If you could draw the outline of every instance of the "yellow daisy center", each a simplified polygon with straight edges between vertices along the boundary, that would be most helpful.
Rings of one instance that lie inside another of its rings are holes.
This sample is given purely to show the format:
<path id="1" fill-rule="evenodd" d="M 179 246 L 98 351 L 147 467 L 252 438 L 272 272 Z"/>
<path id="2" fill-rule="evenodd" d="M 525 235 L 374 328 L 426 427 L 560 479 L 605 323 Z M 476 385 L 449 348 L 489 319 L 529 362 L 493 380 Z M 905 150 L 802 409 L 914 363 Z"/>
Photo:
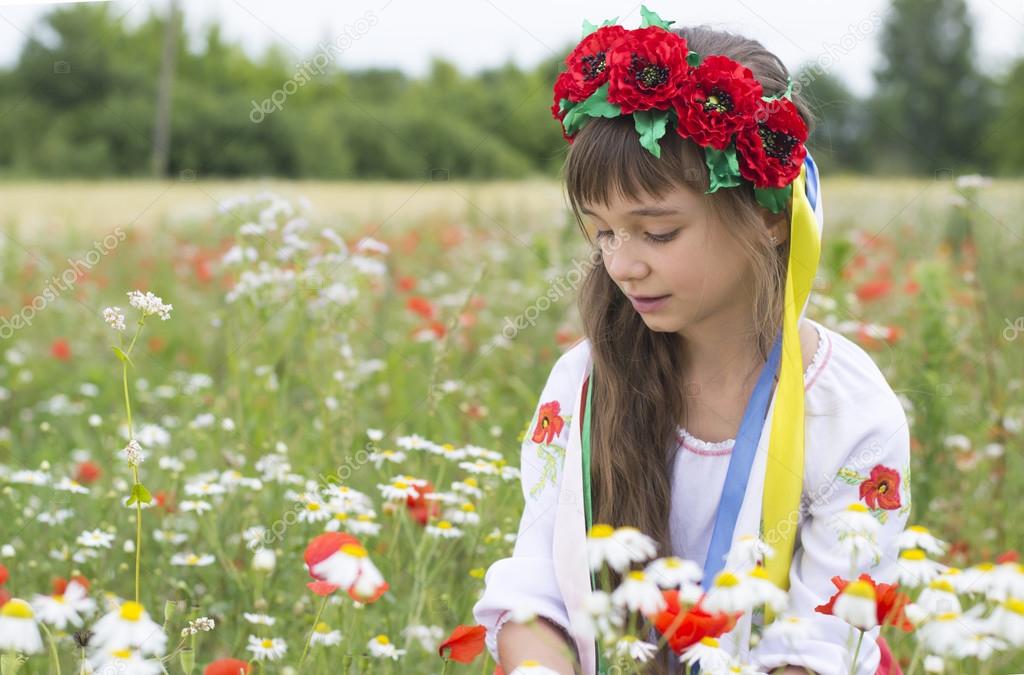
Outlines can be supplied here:
<path id="1" fill-rule="evenodd" d="M 22 619 L 32 619 L 34 615 L 30 605 L 25 601 L 20 599 L 14 598 L 5 603 L 0 610 L 0 616 Z"/>
<path id="2" fill-rule="evenodd" d="M 715 648 L 719 648 L 719 642 L 716 638 L 710 637 L 705 637 L 700 640 L 700 644 L 710 647 Z"/>
<path id="3" fill-rule="evenodd" d="M 721 572 L 716 577 L 714 583 L 715 586 L 731 588 L 739 585 L 740 581 L 736 575 L 730 572 Z"/>
<path id="4" fill-rule="evenodd" d="M 357 544 L 347 543 L 342 546 L 340 550 L 345 554 L 352 557 L 361 558 L 367 557 L 367 552 L 365 548 Z"/>
<path id="5" fill-rule="evenodd" d="M 339 512 L 334 515 L 334 519 L 341 521 L 347 520 L 348 516 L 348 514 L 343 512 Z"/>
<path id="6" fill-rule="evenodd" d="M 464 481 L 465 485 L 472 487 L 477 487 L 478 483 L 476 479 L 471 477 L 469 478 L 468 478 Z"/>
<path id="7" fill-rule="evenodd" d="M 872 585 L 865 581 L 861 580 L 856 580 L 847 585 L 843 591 L 844 594 L 873 601 L 876 599 L 876 594 Z"/>
<path id="8" fill-rule="evenodd" d="M 123 603 L 120 609 L 120 617 L 125 620 L 130 621 L 139 621 L 144 610 L 143 606 L 139 603 L 132 601 L 128 601 Z"/>
<path id="9" fill-rule="evenodd" d="M 307 510 L 312 511 L 316 511 L 320 510 L 320 506 L 318 503 L 314 502 L 308 502 L 307 505 Z"/>
<path id="10" fill-rule="evenodd" d="M 751 577 L 762 580 L 768 580 L 769 578 L 767 572 L 763 566 L 757 566 L 752 569 L 749 573 Z"/>
<path id="11" fill-rule="evenodd" d="M 914 525 L 907 528 L 909 530 L 918 533 L 925 534 L 929 534 L 930 532 L 926 527 L 918 525 Z"/>
<path id="12" fill-rule="evenodd" d="M 437 523 L 437 527 L 440 529 L 449 529 L 453 526 L 450 522 L 445 520 L 442 520 Z"/>
<path id="13" fill-rule="evenodd" d="M 868 508 L 864 505 L 858 502 L 854 502 L 847 507 L 848 512 L 849 511 L 861 513 L 868 513 Z"/>
<path id="14" fill-rule="evenodd" d="M 315 631 L 318 633 L 324 634 L 330 632 L 330 627 L 326 622 L 322 622 L 322 621 L 316 624 Z"/>
<path id="15" fill-rule="evenodd" d="M 521 662 L 519 666 L 535 667 L 541 665 L 537 660 L 528 659 Z"/>
<path id="16" fill-rule="evenodd" d="M 958 620 L 959 614 L 955 612 L 945 612 L 947 613 L 942 613 L 936 616 L 934 620 L 943 621 L 949 621 Z"/>
<path id="17" fill-rule="evenodd" d="M 112 656 L 119 659 L 126 660 L 130 658 L 132 653 L 130 649 L 119 649 L 111 652 Z"/>
<path id="18" fill-rule="evenodd" d="M 379 644 L 386 645 L 390 644 L 388 637 L 382 634 L 375 637 L 375 641 Z"/>
<path id="19" fill-rule="evenodd" d="M 597 524 L 592 526 L 590 533 L 590 538 L 601 539 L 610 538 L 614 532 L 614 528 L 607 524 Z"/>
<path id="20" fill-rule="evenodd" d="M 269 639 L 263 639 L 260 644 L 262 648 L 266 649 L 270 649 L 273 645 L 273 641 Z"/>
<path id="21" fill-rule="evenodd" d="M 1024 615 L 1024 601 L 1014 598 L 1010 598 L 1003 603 L 1004 608 L 1019 615 Z"/>
<path id="22" fill-rule="evenodd" d="M 645 577 L 644 572 L 639 570 L 634 570 L 629 572 L 627 576 L 631 579 L 637 581 L 644 581 Z"/>
<path id="23" fill-rule="evenodd" d="M 393 487 L 397 489 L 403 490 L 408 488 L 408 484 L 402 481 L 395 481 L 397 482 L 393 483 Z"/>
<path id="24" fill-rule="evenodd" d="M 924 551 L 920 549 L 908 549 L 900 553 L 900 558 L 907 560 L 920 561 L 927 559 Z"/>
<path id="25" fill-rule="evenodd" d="M 461 509 L 466 512 L 475 512 L 475 506 L 471 503 L 467 502 L 462 504 Z"/>
<path id="26" fill-rule="evenodd" d="M 929 583 L 929 588 L 950 593 L 954 593 L 954 590 L 950 582 L 944 579 L 938 578 Z"/>

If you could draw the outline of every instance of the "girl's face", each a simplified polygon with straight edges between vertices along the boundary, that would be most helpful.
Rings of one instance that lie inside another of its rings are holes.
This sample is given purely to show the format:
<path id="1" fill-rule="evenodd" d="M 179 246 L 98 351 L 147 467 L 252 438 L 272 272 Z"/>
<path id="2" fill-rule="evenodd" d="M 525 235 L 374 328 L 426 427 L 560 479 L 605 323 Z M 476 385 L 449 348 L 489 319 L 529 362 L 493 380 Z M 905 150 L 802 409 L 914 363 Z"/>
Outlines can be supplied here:
<path id="1" fill-rule="evenodd" d="M 725 225 L 713 216 L 702 197 L 688 187 L 678 186 L 663 199 L 649 199 L 630 201 L 618 196 L 605 207 L 594 204 L 581 204 L 581 211 L 602 250 L 602 259 L 609 276 L 630 300 L 649 328 L 661 332 L 681 332 L 710 316 L 725 313 L 736 317 L 749 316 L 752 278 L 749 265 L 739 244 L 726 234 Z M 654 302 L 644 302 L 638 298 L 664 298 Z"/>

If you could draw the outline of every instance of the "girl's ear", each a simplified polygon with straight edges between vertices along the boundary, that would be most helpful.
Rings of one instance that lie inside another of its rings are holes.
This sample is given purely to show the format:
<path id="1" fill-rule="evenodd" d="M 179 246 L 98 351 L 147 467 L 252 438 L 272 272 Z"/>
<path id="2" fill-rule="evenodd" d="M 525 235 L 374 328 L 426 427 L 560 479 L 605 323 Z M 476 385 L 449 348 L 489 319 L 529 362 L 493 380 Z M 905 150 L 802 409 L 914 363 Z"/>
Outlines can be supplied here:
<path id="1" fill-rule="evenodd" d="M 776 246 L 780 245 L 785 242 L 788 236 L 790 227 L 789 209 L 787 208 L 778 213 L 772 213 L 766 209 L 764 211 L 765 215 L 766 236 L 769 238 L 774 235 L 776 242 Z"/>

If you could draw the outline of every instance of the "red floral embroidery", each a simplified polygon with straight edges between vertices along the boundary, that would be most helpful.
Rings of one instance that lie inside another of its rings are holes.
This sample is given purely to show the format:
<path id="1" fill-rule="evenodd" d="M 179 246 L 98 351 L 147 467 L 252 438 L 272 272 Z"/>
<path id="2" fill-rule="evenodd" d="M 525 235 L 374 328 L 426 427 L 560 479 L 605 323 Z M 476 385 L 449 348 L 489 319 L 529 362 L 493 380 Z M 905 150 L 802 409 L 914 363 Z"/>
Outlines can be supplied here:
<path id="1" fill-rule="evenodd" d="M 560 403 L 556 400 L 541 405 L 538 415 L 536 426 L 532 435 L 532 441 L 536 443 L 549 443 L 561 433 L 564 426 L 564 421 L 560 414 Z"/>
<path id="2" fill-rule="evenodd" d="M 859 495 L 870 508 L 877 508 L 892 510 L 900 508 L 901 502 L 899 490 L 900 480 L 900 473 L 894 469 L 879 464 L 872 469 L 868 478 L 859 485 Z"/>

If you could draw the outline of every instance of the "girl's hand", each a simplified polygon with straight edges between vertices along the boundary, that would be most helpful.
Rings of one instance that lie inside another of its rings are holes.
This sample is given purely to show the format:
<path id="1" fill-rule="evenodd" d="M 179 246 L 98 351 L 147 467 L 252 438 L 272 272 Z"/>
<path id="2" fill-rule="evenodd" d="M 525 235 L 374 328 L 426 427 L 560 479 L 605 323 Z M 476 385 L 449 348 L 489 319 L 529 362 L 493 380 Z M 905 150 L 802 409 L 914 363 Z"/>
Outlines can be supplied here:
<path id="1" fill-rule="evenodd" d="M 817 675 L 814 672 L 802 667 L 792 666 L 784 666 L 786 667 L 781 667 L 773 671 L 772 675 Z"/>

